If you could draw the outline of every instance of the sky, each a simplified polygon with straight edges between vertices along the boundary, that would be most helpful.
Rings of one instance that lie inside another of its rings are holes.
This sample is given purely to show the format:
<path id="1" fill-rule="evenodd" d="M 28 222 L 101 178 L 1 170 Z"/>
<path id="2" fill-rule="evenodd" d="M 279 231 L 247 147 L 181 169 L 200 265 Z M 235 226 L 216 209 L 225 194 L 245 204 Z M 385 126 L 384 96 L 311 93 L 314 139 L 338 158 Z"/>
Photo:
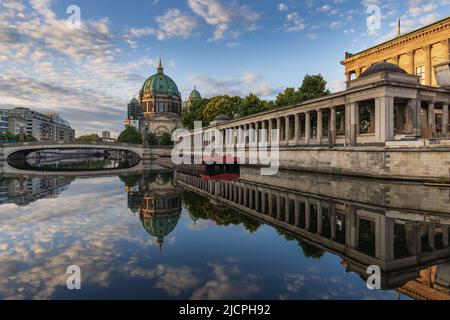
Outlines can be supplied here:
<path id="1" fill-rule="evenodd" d="M 340 64 L 346 52 L 357 52 L 396 36 L 398 18 L 402 21 L 402 32 L 407 32 L 450 15 L 450 0 L 307 0 L 303 1 L 285 0 L 280 1 L 258 0 L 78 0 L 0 0 L 0 108 L 28 107 L 43 112 L 55 112 L 68 120 L 79 135 L 110 130 L 115 136 L 122 130 L 128 101 L 136 95 L 146 79 L 154 73 L 159 56 L 162 58 L 166 73 L 176 82 L 184 100 L 195 85 L 204 97 L 226 94 L 244 96 L 252 92 L 264 99 L 274 99 L 285 87 L 299 87 L 305 74 L 323 74 L 332 92 L 343 90 L 345 84 L 344 67 Z"/>

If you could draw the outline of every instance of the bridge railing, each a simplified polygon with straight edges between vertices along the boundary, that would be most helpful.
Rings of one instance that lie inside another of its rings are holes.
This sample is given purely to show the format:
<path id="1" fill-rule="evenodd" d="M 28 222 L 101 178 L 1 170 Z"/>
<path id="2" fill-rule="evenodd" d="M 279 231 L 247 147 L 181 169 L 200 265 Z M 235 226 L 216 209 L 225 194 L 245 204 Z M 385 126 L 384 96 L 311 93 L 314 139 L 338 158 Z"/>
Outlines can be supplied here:
<path id="1" fill-rule="evenodd" d="M 140 148 L 144 146 L 140 144 L 116 143 L 114 142 L 18 142 L 16 143 L 0 143 L 0 146 L 5 147 L 27 147 L 32 146 L 30 147 L 37 146 L 53 146 L 57 145 L 59 146 L 72 145 L 87 146 L 85 145 L 92 146 L 97 146 L 101 147 L 102 146 L 124 147 L 135 148 L 137 147 Z"/>

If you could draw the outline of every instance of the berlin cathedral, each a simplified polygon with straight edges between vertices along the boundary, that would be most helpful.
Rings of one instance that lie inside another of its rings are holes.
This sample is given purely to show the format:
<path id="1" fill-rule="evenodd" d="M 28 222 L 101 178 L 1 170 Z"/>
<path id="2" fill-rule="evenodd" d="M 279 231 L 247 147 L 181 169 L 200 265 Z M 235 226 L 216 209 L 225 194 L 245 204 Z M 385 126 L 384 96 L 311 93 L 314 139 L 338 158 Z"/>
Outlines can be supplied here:
<path id="1" fill-rule="evenodd" d="M 157 73 L 149 77 L 144 83 L 139 93 L 139 99 L 133 98 L 128 105 L 128 114 L 125 123 L 125 127 L 132 126 L 137 128 L 144 137 L 153 134 L 158 138 L 165 134 L 170 134 L 175 130 L 182 127 L 181 119 L 182 113 L 190 108 L 195 101 L 203 99 L 201 95 L 195 87 L 183 104 L 181 95 L 176 84 L 170 77 L 165 74 L 161 59 L 160 59 L 157 69 Z"/>

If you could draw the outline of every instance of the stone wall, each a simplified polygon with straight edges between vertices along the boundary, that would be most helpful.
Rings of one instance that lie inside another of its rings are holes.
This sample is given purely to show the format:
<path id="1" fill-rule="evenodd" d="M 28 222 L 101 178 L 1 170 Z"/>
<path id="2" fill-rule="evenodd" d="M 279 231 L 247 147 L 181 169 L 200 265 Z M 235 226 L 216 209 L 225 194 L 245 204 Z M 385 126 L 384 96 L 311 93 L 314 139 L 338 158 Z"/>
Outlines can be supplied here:
<path id="1" fill-rule="evenodd" d="M 324 173 L 328 173 L 357 176 L 376 178 L 416 180 L 420 181 L 441 182 L 450 183 L 450 149 L 445 148 L 433 149 L 400 149 L 390 150 L 383 147 L 355 147 L 351 148 L 280 148 L 280 168 L 285 169 Z"/>

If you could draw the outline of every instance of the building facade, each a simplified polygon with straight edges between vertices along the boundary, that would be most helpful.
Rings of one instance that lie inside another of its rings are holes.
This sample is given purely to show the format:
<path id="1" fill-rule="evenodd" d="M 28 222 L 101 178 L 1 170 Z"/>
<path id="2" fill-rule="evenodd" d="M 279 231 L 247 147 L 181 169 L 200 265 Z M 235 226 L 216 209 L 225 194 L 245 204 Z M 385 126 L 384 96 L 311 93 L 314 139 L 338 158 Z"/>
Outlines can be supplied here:
<path id="1" fill-rule="evenodd" d="M 9 114 L 8 121 L 8 131 L 13 134 L 17 135 L 21 133 L 26 133 L 26 129 L 27 123 L 25 119 L 19 115 L 17 114 Z"/>
<path id="2" fill-rule="evenodd" d="M 345 71 L 347 83 L 357 78 L 369 67 L 374 64 L 382 62 L 388 62 L 396 65 L 405 70 L 410 74 L 419 76 L 421 85 L 437 86 L 436 75 L 435 77 L 434 66 L 446 61 L 450 60 L 450 16 L 442 20 L 414 31 L 401 35 L 400 32 L 397 37 L 384 43 L 378 45 L 355 54 L 347 53 L 345 59 L 342 63 L 345 67 Z"/>
<path id="3" fill-rule="evenodd" d="M 153 134 L 157 137 L 160 137 L 164 134 L 170 134 L 177 128 L 181 127 L 182 104 L 181 95 L 175 82 L 168 76 L 164 74 L 164 69 L 160 60 L 157 70 L 157 73 L 148 78 L 145 82 L 140 92 L 139 99 L 139 110 L 140 130 L 143 135 Z"/>
<path id="4" fill-rule="evenodd" d="M 139 99 L 133 98 L 128 105 L 127 112 L 127 117 L 125 120 L 125 127 L 134 127 L 138 129 L 145 138 L 152 134 L 158 139 L 165 134 L 170 134 L 176 129 L 182 127 L 181 118 L 183 110 L 187 104 L 191 105 L 193 101 L 201 99 L 200 93 L 196 90 L 192 91 L 187 101 L 182 104 L 181 94 L 175 82 L 168 76 L 164 73 L 164 69 L 160 58 L 157 73 L 149 77 L 144 83 L 139 93 Z"/>
<path id="5" fill-rule="evenodd" d="M 2 133 L 6 133 L 9 129 L 9 124 L 8 119 L 9 115 L 8 110 L 0 110 L 0 134 Z"/>
<path id="6" fill-rule="evenodd" d="M 50 141 L 56 141 L 73 142 L 75 139 L 75 130 L 71 128 L 70 124 L 57 114 L 45 114 L 26 108 L 16 108 L 9 111 L 9 118 L 11 121 L 11 129 L 20 131 L 24 123 L 26 124 L 24 132 L 25 133 L 34 137 L 39 141 L 43 142 Z"/>

